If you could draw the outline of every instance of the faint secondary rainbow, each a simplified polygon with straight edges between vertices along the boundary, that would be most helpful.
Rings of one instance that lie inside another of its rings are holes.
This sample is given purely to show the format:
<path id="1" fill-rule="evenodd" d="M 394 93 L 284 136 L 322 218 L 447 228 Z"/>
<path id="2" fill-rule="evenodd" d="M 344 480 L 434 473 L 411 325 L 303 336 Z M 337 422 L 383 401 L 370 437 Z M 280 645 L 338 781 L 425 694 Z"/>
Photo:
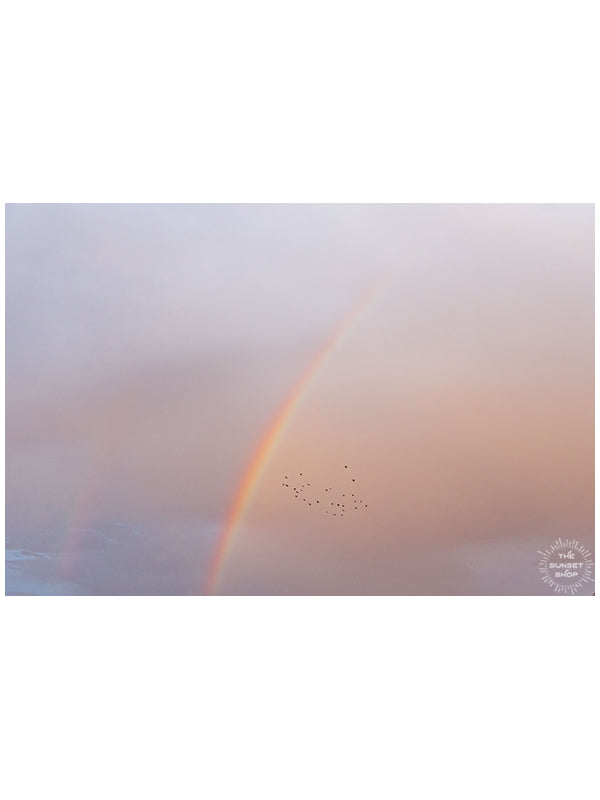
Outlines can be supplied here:
<path id="1" fill-rule="evenodd" d="M 223 528 L 219 536 L 207 576 L 204 594 L 212 594 L 219 579 L 220 574 L 233 543 L 236 531 L 255 494 L 261 478 L 269 461 L 279 442 L 289 426 L 294 414 L 308 393 L 312 384 L 325 364 L 342 340 L 373 301 L 383 281 L 379 280 L 363 294 L 358 302 L 336 327 L 324 346 L 320 349 L 308 367 L 288 394 L 264 433 L 248 464 L 235 494 Z"/>
<path id="2" fill-rule="evenodd" d="M 61 573 L 65 579 L 71 578 L 85 541 L 87 530 L 94 516 L 94 511 L 105 487 L 106 479 L 110 472 L 110 467 L 123 435 L 125 407 L 116 406 L 108 411 L 105 425 L 97 431 L 94 439 L 91 443 L 86 465 L 82 468 L 82 482 L 67 521 L 64 537 L 62 544 Z"/>

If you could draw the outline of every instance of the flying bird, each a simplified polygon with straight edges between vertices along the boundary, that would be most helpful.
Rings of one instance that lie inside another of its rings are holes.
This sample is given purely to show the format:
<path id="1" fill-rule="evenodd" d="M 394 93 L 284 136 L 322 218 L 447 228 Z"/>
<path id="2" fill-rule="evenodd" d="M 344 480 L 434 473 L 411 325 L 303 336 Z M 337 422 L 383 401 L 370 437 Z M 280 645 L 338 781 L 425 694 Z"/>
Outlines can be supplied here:
<path id="1" fill-rule="evenodd" d="M 336 493 L 340 498 L 340 502 L 330 502 L 330 506 L 339 508 L 338 512 L 331 511 L 332 515 L 343 517 L 345 509 L 345 504 L 342 499 L 346 497 L 346 492 L 340 492 L 341 486 L 335 488 Z M 312 488 L 312 484 L 308 481 L 299 487 L 292 487 L 295 499 L 298 499 L 301 493 L 304 493 L 304 489 L 308 487 Z M 355 503 L 359 504 L 354 506 L 354 510 L 358 510 L 358 505 L 362 505 L 364 509 L 368 507 L 364 500 L 356 497 L 355 493 L 350 493 Z M 320 504 L 320 499 L 313 498 L 310 502 L 307 497 L 303 497 L 303 502 L 307 502 L 309 507 Z M 334 492 L 334 486 L 323 487 L 325 492 Z M 289 483 L 282 483 L 282 487 L 290 488 Z M 288 476 L 284 475 L 284 480 L 289 480 Z M 349 469 L 348 465 L 344 465 L 344 469 Z M 356 482 L 357 478 L 352 478 L 352 482 Z M 303 477 L 303 473 L 299 473 L 300 477 Z M 325 514 L 329 514 L 329 510 L 326 510 Z"/>

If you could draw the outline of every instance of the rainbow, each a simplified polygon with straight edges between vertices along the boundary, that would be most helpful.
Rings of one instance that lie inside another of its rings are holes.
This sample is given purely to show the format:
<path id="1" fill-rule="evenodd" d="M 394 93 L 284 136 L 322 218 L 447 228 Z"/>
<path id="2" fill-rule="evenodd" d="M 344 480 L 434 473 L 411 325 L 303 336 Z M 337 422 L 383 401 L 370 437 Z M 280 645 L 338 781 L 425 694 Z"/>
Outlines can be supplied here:
<path id="1" fill-rule="evenodd" d="M 105 480 L 122 436 L 124 408 L 115 407 L 109 413 L 106 425 L 91 443 L 86 465 L 82 472 L 82 483 L 67 522 L 62 544 L 61 574 L 66 580 L 71 578 L 85 540 L 86 531 L 94 515 L 94 511 L 105 487 Z"/>
<path id="2" fill-rule="evenodd" d="M 217 542 L 207 575 L 204 594 L 213 594 L 225 562 L 231 550 L 236 531 L 255 494 L 266 467 L 279 442 L 288 428 L 295 412 L 307 395 L 316 378 L 345 336 L 372 303 L 381 286 L 382 280 L 378 279 L 361 297 L 357 303 L 335 328 L 332 334 L 315 356 L 308 367 L 285 398 L 260 440 L 243 474 Z"/>

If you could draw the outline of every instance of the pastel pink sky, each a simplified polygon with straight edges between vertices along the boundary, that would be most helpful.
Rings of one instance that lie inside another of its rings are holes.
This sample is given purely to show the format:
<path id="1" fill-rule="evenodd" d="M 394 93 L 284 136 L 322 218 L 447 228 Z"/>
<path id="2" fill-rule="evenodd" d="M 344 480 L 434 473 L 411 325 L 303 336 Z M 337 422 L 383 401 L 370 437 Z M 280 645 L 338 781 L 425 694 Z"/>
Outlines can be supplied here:
<path id="1" fill-rule="evenodd" d="M 557 535 L 571 535 L 591 546 L 594 521 L 594 217 L 593 206 L 528 205 L 448 206 L 8 206 L 6 299 L 7 351 L 7 527 L 64 526 L 66 547 L 75 546 L 68 536 L 80 523 L 107 524 L 118 519 L 157 531 L 173 571 L 173 591 L 200 589 L 209 558 L 251 456 L 286 395 L 334 329 L 379 275 L 384 286 L 326 362 L 273 452 L 220 575 L 219 590 L 225 593 L 405 594 L 546 593 L 535 570 L 538 545 L 549 546 Z M 352 466 L 369 509 L 334 520 L 296 501 L 281 487 L 281 474 L 303 471 L 316 488 L 340 479 L 344 463 Z M 183 525 L 206 538 L 206 548 L 193 555 L 173 532 Z"/>

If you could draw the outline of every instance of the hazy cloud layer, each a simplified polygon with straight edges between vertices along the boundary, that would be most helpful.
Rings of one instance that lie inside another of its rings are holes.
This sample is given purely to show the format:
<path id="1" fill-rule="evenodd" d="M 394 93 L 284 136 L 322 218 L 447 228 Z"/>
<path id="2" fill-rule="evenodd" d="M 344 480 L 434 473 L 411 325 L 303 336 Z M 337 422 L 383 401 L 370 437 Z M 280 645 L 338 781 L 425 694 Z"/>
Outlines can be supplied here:
<path id="1" fill-rule="evenodd" d="M 111 526 L 117 519 L 152 531 L 170 565 L 167 580 L 154 556 L 147 562 L 144 582 L 132 577 L 132 585 L 173 593 L 201 588 L 208 555 L 252 452 L 287 393 L 340 321 L 378 277 L 382 290 L 324 367 L 277 449 L 238 537 L 220 588 L 231 592 L 484 593 L 487 573 L 492 591 L 538 591 L 538 575 L 492 567 L 529 547 L 568 532 L 590 543 L 593 535 L 593 341 L 594 325 L 593 206 L 8 206 L 6 226 L 7 527 L 11 534 L 41 526 L 64 532 L 65 547 L 72 547 L 75 526 Z M 369 514 L 335 525 L 294 505 L 280 490 L 280 471 L 306 469 L 325 485 L 339 465 L 351 461 L 370 500 Z M 113 566 L 105 566 L 106 585 L 124 586 Z M 102 591 L 102 577 L 94 576 L 93 591 Z"/>

